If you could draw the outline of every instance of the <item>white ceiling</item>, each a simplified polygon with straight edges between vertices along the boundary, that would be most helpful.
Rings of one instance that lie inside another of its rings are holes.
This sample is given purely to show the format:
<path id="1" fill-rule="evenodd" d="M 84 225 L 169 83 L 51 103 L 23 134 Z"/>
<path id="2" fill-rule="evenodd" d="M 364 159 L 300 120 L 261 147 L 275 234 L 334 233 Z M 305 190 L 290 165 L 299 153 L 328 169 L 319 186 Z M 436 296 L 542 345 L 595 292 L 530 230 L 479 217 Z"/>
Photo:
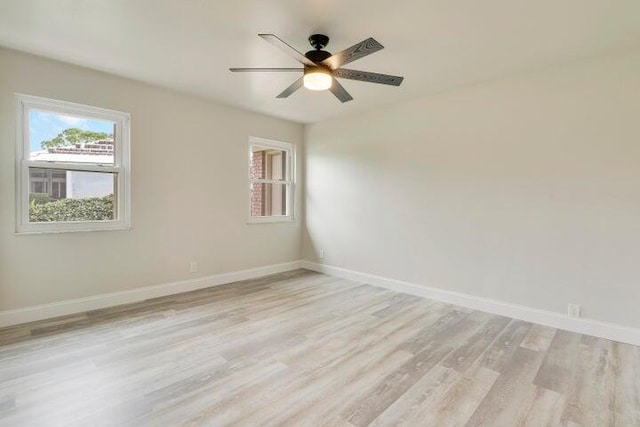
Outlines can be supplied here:
<path id="1" fill-rule="evenodd" d="M 640 0 L 217 0 L 0 0 L 0 45 L 176 89 L 251 110 L 306 123 L 363 110 L 468 84 L 586 57 L 640 46 Z M 286 73 L 260 74 L 230 73 L 228 67 L 296 67 L 297 62 L 258 37 L 257 33 L 274 33 L 302 52 L 310 49 L 306 37 L 316 32 L 326 33 L 332 39 L 326 49 L 334 53 L 372 36 L 385 46 L 384 50 L 350 64 L 348 68 L 406 76 L 401 88 L 343 80 L 343 85 L 356 99 L 342 105 L 328 92 L 313 92 L 303 89 L 286 99 L 275 99 L 276 95 L 296 79 L 296 75 Z"/>

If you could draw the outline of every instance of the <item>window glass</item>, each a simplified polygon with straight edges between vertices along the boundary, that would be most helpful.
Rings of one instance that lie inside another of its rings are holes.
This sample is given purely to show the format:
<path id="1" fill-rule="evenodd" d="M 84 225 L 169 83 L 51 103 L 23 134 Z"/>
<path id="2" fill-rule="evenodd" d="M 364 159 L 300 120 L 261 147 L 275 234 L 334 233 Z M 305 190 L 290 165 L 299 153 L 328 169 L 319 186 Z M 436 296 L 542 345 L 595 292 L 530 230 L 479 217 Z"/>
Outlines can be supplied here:
<path id="1" fill-rule="evenodd" d="M 114 164 L 114 138 L 116 126 L 114 122 L 102 120 L 77 117 L 34 109 L 29 112 L 29 159 L 36 161 L 52 161 L 82 163 Z"/>
<path id="2" fill-rule="evenodd" d="M 250 173 L 251 179 L 285 180 L 287 179 L 287 151 L 267 148 L 258 146 L 254 146 L 252 150 L 252 167 Z"/>
<path id="3" fill-rule="evenodd" d="M 29 168 L 30 183 L 29 202 L 29 222 L 79 221 L 97 221 L 114 220 L 116 216 L 114 198 L 116 183 L 116 176 L 111 173 L 105 173 L 81 171 Z"/>
<path id="4" fill-rule="evenodd" d="M 252 216 L 287 216 L 287 194 L 288 184 L 264 183 L 251 183 L 251 194 Z"/>

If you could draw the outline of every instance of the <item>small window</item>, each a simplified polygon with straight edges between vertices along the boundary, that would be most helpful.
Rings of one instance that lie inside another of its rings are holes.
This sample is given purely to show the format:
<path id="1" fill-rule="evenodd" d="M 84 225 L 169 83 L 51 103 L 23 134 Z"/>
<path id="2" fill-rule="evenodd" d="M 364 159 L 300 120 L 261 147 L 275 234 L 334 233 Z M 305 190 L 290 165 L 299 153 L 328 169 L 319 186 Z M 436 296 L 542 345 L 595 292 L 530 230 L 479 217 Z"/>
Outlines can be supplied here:
<path id="1" fill-rule="evenodd" d="M 290 221 L 294 220 L 293 206 L 294 148 L 292 144 L 251 137 L 249 143 L 249 168 L 250 222 L 269 222 Z"/>
<path id="2" fill-rule="evenodd" d="M 18 104 L 17 154 L 20 171 L 17 183 L 17 233 L 126 229 L 130 227 L 129 138 L 129 114 L 100 108 L 24 95 L 16 95 Z"/>

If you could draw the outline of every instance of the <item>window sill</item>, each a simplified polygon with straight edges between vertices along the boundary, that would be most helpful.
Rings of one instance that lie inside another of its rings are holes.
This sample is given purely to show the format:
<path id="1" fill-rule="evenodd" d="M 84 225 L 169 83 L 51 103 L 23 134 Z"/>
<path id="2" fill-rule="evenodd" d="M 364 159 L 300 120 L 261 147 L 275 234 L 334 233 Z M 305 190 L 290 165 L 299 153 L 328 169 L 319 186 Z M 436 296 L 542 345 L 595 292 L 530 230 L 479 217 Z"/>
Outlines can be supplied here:
<path id="1" fill-rule="evenodd" d="M 250 217 L 246 223 L 250 225 L 256 224 L 275 223 L 294 223 L 296 218 L 289 216 L 286 217 Z"/>
<path id="2" fill-rule="evenodd" d="M 15 235 L 30 235 L 53 234 L 69 233 L 88 232 L 122 231 L 129 231 L 133 229 L 133 227 L 129 225 L 119 224 L 109 224 L 109 226 L 99 226 L 92 224 L 71 224 L 65 224 L 66 226 L 61 227 L 59 223 L 56 227 L 38 227 L 40 226 L 33 227 L 32 225 L 18 229 L 15 233 Z"/>

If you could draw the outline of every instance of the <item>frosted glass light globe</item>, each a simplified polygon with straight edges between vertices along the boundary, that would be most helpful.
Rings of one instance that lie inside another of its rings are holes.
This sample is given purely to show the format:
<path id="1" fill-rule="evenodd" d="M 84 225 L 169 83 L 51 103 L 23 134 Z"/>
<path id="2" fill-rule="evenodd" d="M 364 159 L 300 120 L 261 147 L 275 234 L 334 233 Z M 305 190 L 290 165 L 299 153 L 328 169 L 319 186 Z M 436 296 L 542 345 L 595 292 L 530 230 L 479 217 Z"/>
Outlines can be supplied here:
<path id="1" fill-rule="evenodd" d="M 318 71 L 310 72 L 305 74 L 303 78 L 303 83 L 305 88 L 316 91 L 326 90 L 330 88 L 332 84 L 332 76 L 326 72 Z"/>

